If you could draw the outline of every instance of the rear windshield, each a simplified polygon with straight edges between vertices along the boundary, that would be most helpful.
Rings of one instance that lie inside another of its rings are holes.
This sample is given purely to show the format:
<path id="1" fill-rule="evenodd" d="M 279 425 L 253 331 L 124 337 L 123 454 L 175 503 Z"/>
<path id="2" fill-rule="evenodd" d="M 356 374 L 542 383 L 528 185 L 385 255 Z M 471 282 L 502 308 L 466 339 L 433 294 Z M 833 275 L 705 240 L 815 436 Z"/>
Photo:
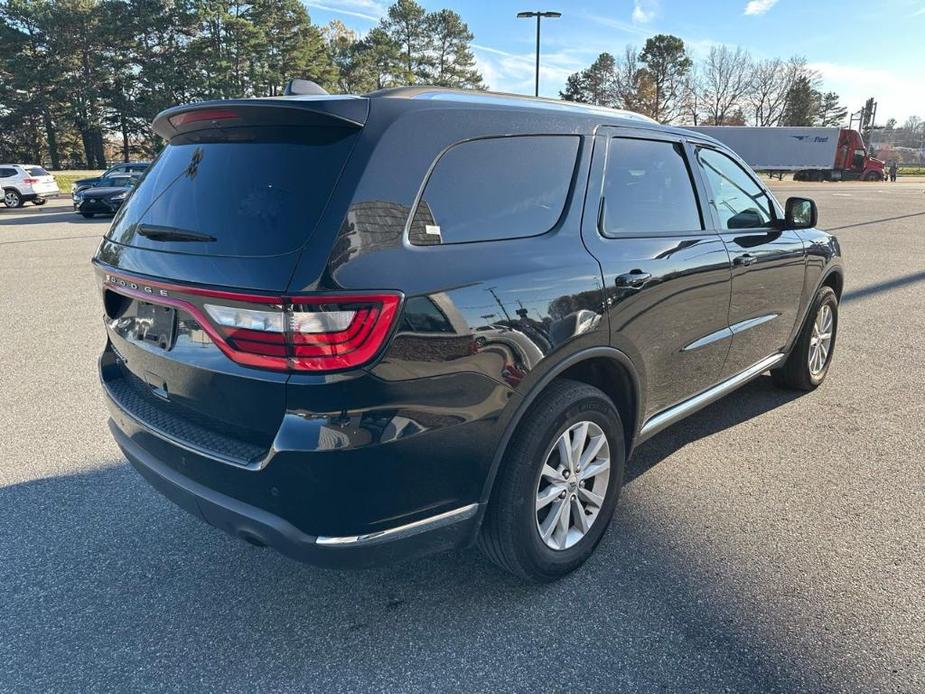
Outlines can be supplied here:
<path id="1" fill-rule="evenodd" d="M 45 169 L 41 167 L 36 166 L 34 167 L 28 167 L 27 170 L 30 176 L 46 176 L 50 175 Z"/>
<path id="2" fill-rule="evenodd" d="M 348 156 L 356 131 L 338 128 L 313 128 L 310 137 L 300 136 L 298 143 L 290 141 L 205 142 L 169 145 L 148 169 L 112 227 L 108 237 L 118 243 L 152 249 L 196 254 L 234 256 L 260 256 L 275 255 L 295 250 L 305 242 L 318 220 Z M 172 240 L 162 232 L 155 237 L 143 235 L 146 227 L 195 233 L 196 237 L 212 239 L 207 241 Z"/>

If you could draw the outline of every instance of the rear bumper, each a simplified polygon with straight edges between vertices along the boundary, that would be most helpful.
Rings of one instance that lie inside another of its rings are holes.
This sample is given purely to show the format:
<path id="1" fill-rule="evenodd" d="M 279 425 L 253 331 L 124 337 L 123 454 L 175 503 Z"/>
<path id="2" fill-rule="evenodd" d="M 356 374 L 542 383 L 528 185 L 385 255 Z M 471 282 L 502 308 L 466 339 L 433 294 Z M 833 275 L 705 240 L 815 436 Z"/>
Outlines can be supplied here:
<path id="1" fill-rule="evenodd" d="M 310 535 L 300 530 L 279 516 L 213 490 L 179 473 L 133 441 L 114 420 L 110 418 L 109 426 L 116 441 L 128 460 L 155 489 L 179 506 L 207 523 L 258 546 L 268 546 L 293 559 L 320 566 L 336 568 L 363 568 L 433 553 L 468 544 L 475 535 L 479 504 L 472 504 L 407 524 L 362 535 L 331 537 Z"/>

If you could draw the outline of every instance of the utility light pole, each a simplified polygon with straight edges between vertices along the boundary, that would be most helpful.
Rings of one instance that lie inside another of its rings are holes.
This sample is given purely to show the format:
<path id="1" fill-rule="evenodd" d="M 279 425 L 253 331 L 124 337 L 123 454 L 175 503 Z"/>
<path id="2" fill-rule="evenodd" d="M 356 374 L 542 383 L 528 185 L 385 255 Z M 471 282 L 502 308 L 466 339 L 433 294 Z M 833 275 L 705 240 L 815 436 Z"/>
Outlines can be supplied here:
<path id="1" fill-rule="evenodd" d="M 516 18 L 536 18 L 536 57 L 535 80 L 535 96 L 538 96 L 539 89 L 540 61 L 540 36 L 541 18 L 560 18 L 562 13 L 554 11 L 525 11 L 517 13 Z"/>

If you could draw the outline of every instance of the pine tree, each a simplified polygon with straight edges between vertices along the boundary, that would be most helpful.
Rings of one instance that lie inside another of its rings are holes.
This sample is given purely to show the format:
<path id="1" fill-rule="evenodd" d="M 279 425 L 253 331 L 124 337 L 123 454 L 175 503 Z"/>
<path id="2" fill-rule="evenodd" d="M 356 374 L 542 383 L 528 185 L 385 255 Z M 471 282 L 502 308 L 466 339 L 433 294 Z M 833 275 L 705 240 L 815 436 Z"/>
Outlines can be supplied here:
<path id="1" fill-rule="evenodd" d="M 456 12 L 448 9 L 443 9 L 426 15 L 425 28 L 433 45 L 427 79 L 430 84 L 447 87 L 485 89 L 481 75 L 475 67 L 475 58 L 470 47 L 473 35 L 466 24 Z"/>
<path id="2" fill-rule="evenodd" d="M 805 74 L 797 77 L 788 91 L 781 125 L 787 126 L 813 126 L 819 109 L 820 94 L 814 87 L 811 77 Z"/>
<path id="3" fill-rule="evenodd" d="M 646 110 L 654 118 L 660 122 L 669 122 L 678 116 L 681 111 L 685 77 L 694 63 L 686 52 L 683 40 L 673 35 L 659 34 L 647 40 L 639 58 L 646 66 L 647 76 L 651 86 L 651 99 Z"/>
<path id="4" fill-rule="evenodd" d="M 428 32 L 426 10 L 414 0 L 398 0 L 389 7 L 387 17 L 381 20 L 380 27 L 398 48 L 401 68 L 399 74 L 393 75 L 399 83 L 409 85 L 425 82 L 432 62 L 430 55 L 433 42 Z"/>
<path id="5" fill-rule="evenodd" d="M 560 95 L 563 99 L 611 107 L 619 107 L 623 106 L 620 99 L 616 69 L 616 61 L 612 55 L 606 52 L 599 55 L 597 59 L 587 68 L 577 73 L 570 75 L 567 81 L 566 88 Z"/>
<path id="6" fill-rule="evenodd" d="M 819 104 L 817 119 L 820 126 L 839 126 L 843 124 L 847 115 L 847 108 L 840 105 L 838 93 L 829 91 L 822 95 Z"/>

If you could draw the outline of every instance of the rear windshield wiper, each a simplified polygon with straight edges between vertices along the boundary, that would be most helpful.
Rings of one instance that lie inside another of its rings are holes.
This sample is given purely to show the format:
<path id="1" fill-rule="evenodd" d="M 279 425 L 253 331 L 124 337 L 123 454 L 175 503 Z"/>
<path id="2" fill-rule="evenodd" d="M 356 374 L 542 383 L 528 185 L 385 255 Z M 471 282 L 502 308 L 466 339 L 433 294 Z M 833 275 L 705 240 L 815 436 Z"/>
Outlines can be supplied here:
<path id="1" fill-rule="evenodd" d="M 202 242 L 208 242 L 217 241 L 216 237 L 203 233 L 163 226 L 142 224 L 137 227 L 137 233 L 152 240 L 159 241 L 179 241 Z"/>

